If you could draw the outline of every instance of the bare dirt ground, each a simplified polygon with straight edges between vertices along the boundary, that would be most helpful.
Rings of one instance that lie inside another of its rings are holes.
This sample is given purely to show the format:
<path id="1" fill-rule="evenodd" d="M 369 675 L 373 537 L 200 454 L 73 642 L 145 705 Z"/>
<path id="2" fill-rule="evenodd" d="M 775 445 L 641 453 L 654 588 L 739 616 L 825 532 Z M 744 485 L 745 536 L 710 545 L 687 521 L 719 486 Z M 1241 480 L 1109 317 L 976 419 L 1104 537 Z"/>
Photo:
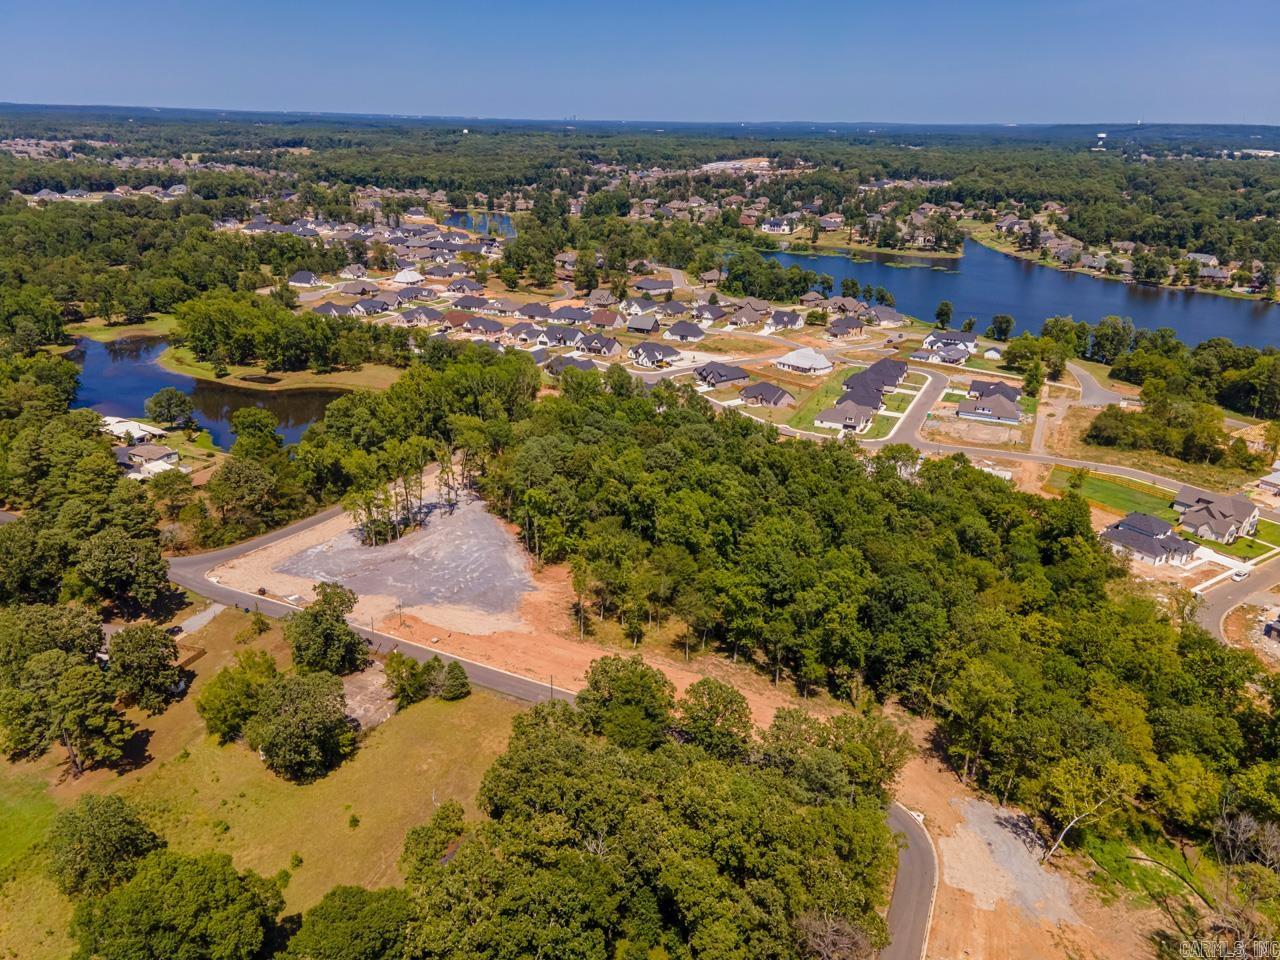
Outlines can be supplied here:
<path id="1" fill-rule="evenodd" d="M 580 690 L 593 659 L 630 650 L 581 639 L 571 613 L 574 599 L 568 568 L 560 565 L 534 572 L 514 533 L 476 501 L 432 515 L 425 528 L 389 545 L 365 547 L 354 539 L 351 519 L 345 514 L 224 564 L 210 573 L 219 583 L 252 593 L 264 588 L 268 595 L 303 605 L 312 600 L 314 584 L 322 579 L 342 582 L 360 595 L 352 617 L 359 623 L 427 649 L 440 650 L 569 690 Z M 702 676 L 715 675 L 738 687 L 748 699 L 758 723 L 767 724 L 778 707 L 802 702 L 789 689 L 777 688 L 748 665 L 731 663 L 718 656 L 697 656 L 686 662 L 677 651 L 666 646 L 643 645 L 636 651 L 670 678 L 680 692 Z M 808 700 L 805 707 L 823 709 L 821 701 Z"/>
<path id="2" fill-rule="evenodd" d="M 1280 642 L 1273 638 L 1264 637 L 1262 632 L 1263 624 L 1276 610 L 1275 605 L 1263 606 L 1252 604 L 1245 604 L 1229 612 L 1224 623 L 1224 633 L 1226 641 L 1232 646 L 1253 652 L 1270 671 L 1280 670 Z"/>
<path id="3" fill-rule="evenodd" d="M 955 404 L 940 403 L 935 406 L 935 417 L 922 432 L 930 439 L 942 442 L 955 442 L 1003 447 L 1025 447 L 1029 442 L 1031 426 L 1018 427 L 960 419 L 954 416 Z"/>
<path id="4" fill-rule="evenodd" d="M 897 791 L 901 802 L 923 814 L 939 856 L 939 881 L 927 957 L 931 960 L 1087 960 L 1154 956 L 1146 936 L 1157 920 L 1155 913 L 1121 905 L 1102 905 L 1068 856 L 1048 869 L 1039 863 L 1041 845 L 1024 814 L 996 806 L 966 788 L 927 746 L 931 723 L 913 719 L 909 726 L 921 753 L 906 766 Z"/>

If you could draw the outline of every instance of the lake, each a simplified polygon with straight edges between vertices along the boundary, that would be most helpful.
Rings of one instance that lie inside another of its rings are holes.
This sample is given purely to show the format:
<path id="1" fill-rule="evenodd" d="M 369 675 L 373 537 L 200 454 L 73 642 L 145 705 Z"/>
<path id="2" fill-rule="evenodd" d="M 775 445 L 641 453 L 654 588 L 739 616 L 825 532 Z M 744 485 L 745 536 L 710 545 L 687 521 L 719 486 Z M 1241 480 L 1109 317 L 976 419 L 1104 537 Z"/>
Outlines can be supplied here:
<path id="1" fill-rule="evenodd" d="M 841 278 L 853 277 L 863 284 L 882 286 L 893 293 L 898 310 L 930 322 L 941 299 L 953 302 L 955 327 L 971 315 L 978 318 L 977 330 L 984 330 L 993 314 L 1006 313 L 1016 318 L 1015 332 L 1038 331 L 1046 317 L 1065 314 L 1094 324 L 1105 315 L 1127 316 L 1140 328 L 1172 327 L 1183 341 L 1193 346 L 1212 337 L 1226 337 L 1238 344 L 1260 347 L 1280 345 L 1280 305 L 1113 281 L 1036 265 L 966 240 L 962 259 L 933 259 L 900 254 L 857 254 L 868 259 L 861 262 L 839 255 L 768 254 L 787 266 L 794 264 L 833 276 L 837 293 Z"/>
<path id="2" fill-rule="evenodd" d="M 445 225 L 468 231 L 500 237 L 515 237 L 516 231 L 512 218 L 505 213 L 450 211 L 444 219 Z"/>
<path id="3" fill-rule="evenodd" d="M 230 422 L 231 413 L 243 407 L 256 406 L 273 412 L 280 424 L 279 432 L 287 442 L 296 442 L 309 425 L 321 417 L 327 404 L 342 394 L 340 390 L 308 389 L 267 391 L 198 379 L 166 370 L 156 360 L 167 346 L 165 337 L 125 337 L 108 344 L 80 337 L 75 349 L 66 356 L 81 367 L 75 406 L 92 408 L 102 414 L 131 418 L 143 417 L 145 400 L 166 386 L 176 387 L 193 398 L 196 419 L 211 435 L 215 444 L 227 450 L 234 440 Z"/>

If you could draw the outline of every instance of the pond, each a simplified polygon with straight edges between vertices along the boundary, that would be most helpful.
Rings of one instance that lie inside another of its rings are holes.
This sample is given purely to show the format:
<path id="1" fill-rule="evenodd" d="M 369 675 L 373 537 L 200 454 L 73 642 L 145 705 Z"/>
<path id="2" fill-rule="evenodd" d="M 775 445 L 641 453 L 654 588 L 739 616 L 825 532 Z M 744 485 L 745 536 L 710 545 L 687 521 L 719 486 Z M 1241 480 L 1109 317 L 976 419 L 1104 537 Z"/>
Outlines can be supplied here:
<path id="1" fill-rule="evenodd" d="M 510 238 L 517 234 L 511 217 L 505 213 L 486 212 L 450 211 L 444 218 L 445 225 L 477 233 Z"/>
<path id="2" fill-rule="evenodd" d="M 940 300 L 952 301 L 956 327 L 971 315 L 978 318 L 977 330 L 984 331 L 993 314 L 1012 314 L 1016 322 L 1015 332 L 1038 332 L 1045 318 L 1065 314 L 1094 324 L 1105 315 L 1127 316 L 1140 328 L 1171 327 L 1190 346 L 1214 337 L 1226 337 L 1238 344 L 1259 347 L 1280 345 L 1280 305 L 1103 279 L 1033 264 L 991 249 L 973 241 L 966 241 L 962 258 L 933 259 L 900 254 L 858 254 L 868 259 L 862 261 L 839 255 L 769 254 L 785 265 L 796 264 L 834 277 L 837 293 L 841 278 L 853 277 L 863 284 L 882 286 L 893 293 L 898 310 L 930 322 Z"/>
<path id="3" fill-rule="evenodd" d="M 66 356 L 81 367 L 75 406 L 92 408 L 102 414 L 131 418 L 143 417 L 145 400 L 166 386 L 174 386 L 193 397 L 196 419 L 211 435 L 215 444 L 227 450 L 234 440 L 230 422 L 231 413 L 245 406 L 257 406 L 274 413 L 280 424 L 279 432 L 287 442 L 297 442 L 308 426 L 322 416 L 328 403 L 343 394 L 343 390 L 309 389 L 268 391 L 203 380 L 168 371 L 156 361 L 168 344 L 164 337 L 128 337 L 107 343 L 79 337 L 76 348 Z"/>

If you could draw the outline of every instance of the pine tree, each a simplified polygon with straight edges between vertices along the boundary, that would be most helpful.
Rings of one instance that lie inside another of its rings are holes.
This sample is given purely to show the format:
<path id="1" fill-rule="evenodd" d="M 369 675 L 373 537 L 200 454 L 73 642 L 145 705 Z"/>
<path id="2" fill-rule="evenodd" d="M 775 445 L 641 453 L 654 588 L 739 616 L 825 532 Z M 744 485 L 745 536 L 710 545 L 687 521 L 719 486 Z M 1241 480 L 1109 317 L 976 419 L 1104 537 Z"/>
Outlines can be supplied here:
<path id="1" fill-rule="evenodd" d="M 463 699 L 470 694 L 471 690 L 469 679 L 463 666 L 458 661 L 450 661 L 445 669 L 444 682 L 440 695 L 443 700 L 452 701 Z"/>

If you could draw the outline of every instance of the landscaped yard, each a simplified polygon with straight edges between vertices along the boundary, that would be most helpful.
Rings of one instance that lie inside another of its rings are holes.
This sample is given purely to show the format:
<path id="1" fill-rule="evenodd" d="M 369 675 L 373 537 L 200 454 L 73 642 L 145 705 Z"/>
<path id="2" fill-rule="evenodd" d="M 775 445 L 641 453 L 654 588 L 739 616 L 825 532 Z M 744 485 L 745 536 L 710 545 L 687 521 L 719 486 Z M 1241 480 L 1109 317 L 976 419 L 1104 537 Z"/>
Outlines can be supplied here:
<path id="1" fill-rule="evenodd" d="M 1088 473 L 1085 478 L 1079 492 L 1087 500 L 1105 508 L 1124 514 L 1137 511 L 1159 517 L 1173 523 L 1177 521 L 1179 514 L 1171 507 L 1172 493 L 1155 487 L 1122 481 L 1105 477 L 1095 473 Z M 1049 488 L 1059 491 L 1067 490 L 1074 471 L 1061 467 L 1054 467 L 1047 482 Z"/>
<path id="2" fill-rule="evenodd" d="M 900 413 L 905 412 L 916 398 L 918 394 L 912 393 L 894 392 L 885 396 L 884 401 L 884 407 L 887 411 Z"/>
<path id="3" fill-rule="evenodd" d="M 38 845 L 55 810 L 84 792 L 121 793 L 136 801 L 149 823 L 179 852 L 216 851 L 231 854 L 237 866 L 270 876 L 287 869 L 291 875 L 285 891 L 286 914 L 307 909 L 335 884 L 386 886 L 400 881 L 396 864 L 407 830 L 429 818 L 436 803 L 456 798 L 474 815 L 474 798 L 483 773 L 505 747 L 513 717 L 521 710 L 516 703 L 479 691 L 461 702 L 426 701 L 409 708 L 369 733 L 354 758 L 316 783 L 299 787 L 269 773 L 254 753 L 241 744 L 222 746 L 206 734 L 193 704 L 205 682 L 240 649 L 233 639 L 250 618 L 230 609 L 190 638 L 210 651 L 193 665 L 198 674 L 190 694 L 157 718 L 134 717 L 151 734 L 147 747 L 151 759 L 138 770 L 123 775 L 95 770 L 79 781 L 61 780 L 55 754 L 29 765 L 0 764 L 0 929 L 0 956 L 38 960 L 68 957 L 72 951 L 65 934 L 71 905 L 45 878 Z M 251 645 L 280 653 L 283 645 L 278 625 Z"/>
<path id="4" fill-rule="evenodd" d="M 1192 534 L 1185 530 L 1179 530 L 1179 534 L 1185 538 L 1215 551 L 1241 560 L 1252 561 L 1272 551 L 1276 547 L 1252 538 L 1240 538 L 1230 544 L 1225 544 Z"/>

